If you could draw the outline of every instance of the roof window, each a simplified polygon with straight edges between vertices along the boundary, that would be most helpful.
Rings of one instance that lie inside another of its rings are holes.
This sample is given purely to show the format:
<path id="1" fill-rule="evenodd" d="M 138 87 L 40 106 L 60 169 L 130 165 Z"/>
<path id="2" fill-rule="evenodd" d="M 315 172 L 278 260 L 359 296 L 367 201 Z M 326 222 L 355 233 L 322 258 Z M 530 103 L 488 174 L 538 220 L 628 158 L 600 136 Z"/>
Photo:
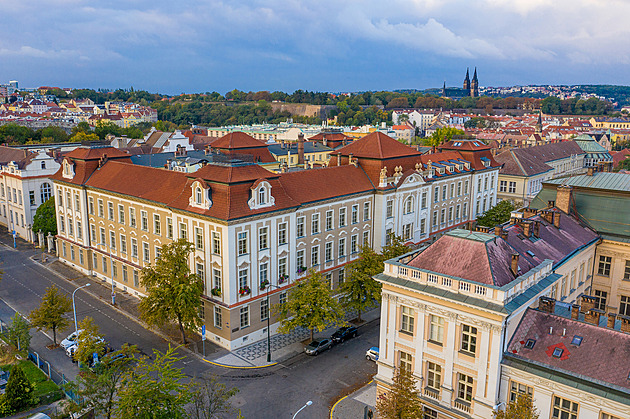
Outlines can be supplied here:
<path id="1" fill-rule="evenodd" d="M 556 348 L 555 348 L 552 355 L 554 356 L 552 357 L 560 358 L 562 357 L 564 349 L 558 347 Z"/>
<path id="2" fill-rule="evenodd" d="M 525 344 L 525 348 L 529 349 L 533 349 L 535 345 L 536 341 L 535 339 L 528 339 Z"/>
<path id="3" fill-rule="evenodd" d="M 574 335 L 572 340 L 571 343 L 571 344 L 579 347 L 581 344 L 584 338 L 578 335 Z"/>
<path id="4" fill-rule="evenodd" d="M 530 250 L 526 251 L 526 253 L 531 257 L 535 257 L 535 254 Z"/>

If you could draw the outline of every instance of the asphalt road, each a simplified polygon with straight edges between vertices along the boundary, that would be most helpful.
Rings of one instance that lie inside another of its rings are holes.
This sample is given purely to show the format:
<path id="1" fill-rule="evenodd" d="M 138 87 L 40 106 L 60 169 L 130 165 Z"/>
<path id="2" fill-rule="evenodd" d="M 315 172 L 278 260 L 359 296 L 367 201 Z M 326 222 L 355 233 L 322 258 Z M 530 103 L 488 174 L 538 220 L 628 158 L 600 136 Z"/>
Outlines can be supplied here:
<path id="1" fill-rule="evenodd" d="M 299 354 L 273 367 L 243 370 L 218 367 L 204 362 L 200 357 L 185 351 L 180 352 L 185 358 L 177 364 L 190 378 L 215 374 L 229 386 L 236 386 L 240 391 L 233 399 L 234 405 L 240 408 L 245 418 L 289 418 L 310 399 L 314 403 L 299 414 L 299 418 L 327 418 L 330 407 L 337 399 L 366 382 L 377 372 L 375 364 L 365 359 L 365 352 L 369 347 L 378 345 L 379 324 L 377 320 L 360 327 L 358 337 L 338 345 L 326 352 L 314 357 Z M 15 310 L 25 315 L 39 306 L 42 297 L 49 286 L 54 285 L 71 295 L 78 284 L 60 277 L 30 259 L 37 252 L 22 246 L 20 251 L 0 244 L 0 260 L 3 273 L 0 283 L 0 318 L 7 323 Z M 138 345 L 142 353 L 151 355 L 154 348 L 164 352 L 170 344 L 160 336 L 132 321 L 105 302 L 88 294 L 82 289 L 75 294 L 78 321 L 87 316 L 92 316 L 111 346 L 117 348 L 126 342 Z M 71 380 L 76 376 L 78 369 L 60 348 L 50 350 L 45 347 L 52 342 L 52 335 L 32 330 L 31 348 L 36 351 L 56 369 Z M 74 329 L 74 322 L 69 312 L 70 327 L 64 332 L 57 335 L 58 342 Z M 6 234 L 2 234 L 1 241 L 6 242 Z"/>

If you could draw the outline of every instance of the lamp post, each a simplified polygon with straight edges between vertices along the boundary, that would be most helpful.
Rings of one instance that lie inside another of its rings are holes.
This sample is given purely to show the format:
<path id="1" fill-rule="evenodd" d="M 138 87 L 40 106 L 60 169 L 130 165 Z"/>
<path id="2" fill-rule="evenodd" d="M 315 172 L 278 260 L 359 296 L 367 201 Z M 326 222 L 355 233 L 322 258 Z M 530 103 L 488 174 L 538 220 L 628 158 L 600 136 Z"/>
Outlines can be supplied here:
<path id="1" fill-rule="evenodd" d="M 75 294 L 79 289 L 87 287 L 91 285 L 92 284 L 88 283 L 75 289 L 72 294 L 72 300 L 74 317 L 75 329 L 75 335 L 78 330 L 77 323 L 76 309 L 75 302 Z"/>
<path id="2" fill-rule="evenodd" d="M 112 305 L 115 305 L 115 289 L 113 271 L 113 263 L 112 250 L 110 246 L 106 243 L 98 243 L 97 246 L 105 246 L 108 248 L 109 252 L 110 266 L 111 282 L 111 286 L 112 290 L 111 293 L 112 301 Z"/>
<path id="3" fill-rule="evenodd" d="M 269 290 L 272 286 L 276 288 L 282 288 L 278 286 L 270 283 L 267 286 L 267 291 L 266 296 L 268 313 L 267 314 L 267 362 L 270 363 L 271 361 L 271 357 L 270 336 L 270 318 L 271 314 L 269 296 Z"/>
<path id="4" fill-rule="evenodd" d="M 308 406 L 312 405 L 313 402 L 309 400 L 310 401 L 307 401 L 305 405 L 302 407 L 294 414 L 293 419 L 295 419 L 298 413 Z"/>

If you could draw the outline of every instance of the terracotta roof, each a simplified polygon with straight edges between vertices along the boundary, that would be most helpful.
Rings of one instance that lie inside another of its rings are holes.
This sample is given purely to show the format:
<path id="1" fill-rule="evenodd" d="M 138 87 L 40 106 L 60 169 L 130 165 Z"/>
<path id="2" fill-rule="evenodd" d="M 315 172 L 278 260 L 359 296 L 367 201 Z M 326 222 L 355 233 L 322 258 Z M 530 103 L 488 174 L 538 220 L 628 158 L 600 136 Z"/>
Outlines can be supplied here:
<path id="1" fill-rule="evenodd" d="M 0 146 L 0 165 L 5 165 L 12 161 L 16 163 L 20 169 L 22 169 L 35 157 L 37 153 L 35 153 L 22 149 L 15 148 L 4 146 Z"/>
<path id="2" fill-rule="evenodd" d="M 262 147 L 266 147 L 265 143 L 252 137 L 246 133 L 237 131 L 229 133 L 219 138 L 212 143 L 212 148 L 225 149 L 236 149 L 243 148 Z"/>
<path id="3" fill-rule="evenodd" d="M 105 155 L 109 158 L 128 157 L 127 154 L 113 147 L 81 147 L 77 147 L 77 148 L 66 154 L 66 157 L 70 158 L 74 160 L 97 160 L 101 158 Z"/>
<path id="4" fill-rule="evenodd" d="M 584 154 L 584 151 L 573 141 L 565 141 L 563 142 L 553 143 L 531 147 L 512 149 L 499 154 L 495 157 L 496 161 L 504 165 L 500 172 L 502 174 L 524 176 L 531 176 L 546 172 L 553 169 L 546 163 L 552 161 L 569 157 L 573 155 Z"/>
<path id="5" fill-rule="evenodd" d="M 256 164 L 234 165 L 227 165 L 209 164 L 190 175 L 196 178 L 200 178 L 208 181 L 228 184 L 235 183 L 253 181 L 263 178 L 269 179 L 276 178 L 280 175 L 267 170 Z"/>
<path id="6" fill-rule="evenodd" d="M 340 153 L 345 156 L 352 154 L 355 157 L 377 159 L 389 159 L 398 157 L 419 156 L 418 151 L 378 131 L 375 131 L 348 145 L 337 150 L 336 153 Z"/>

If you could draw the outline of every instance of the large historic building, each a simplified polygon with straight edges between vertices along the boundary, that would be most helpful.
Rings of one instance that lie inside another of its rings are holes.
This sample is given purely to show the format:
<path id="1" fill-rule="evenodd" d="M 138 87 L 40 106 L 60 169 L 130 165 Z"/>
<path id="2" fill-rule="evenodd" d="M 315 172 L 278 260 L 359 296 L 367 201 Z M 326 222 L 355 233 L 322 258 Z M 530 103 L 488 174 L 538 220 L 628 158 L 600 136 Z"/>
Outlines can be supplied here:
<path id="1" fill-rule="evenodd" d="M 446 97 L 455 99 L 459 99 L 463 97 L 479 97 L 479 86 L 476 67 L 475 66 L 474 74 L 471 81 L 468 67 L 467 70 L 466 75 L 464 80 L 462 89 L 454 88 L 447 88 L 445 82 L 441 93 L 442 97 Z"/>

